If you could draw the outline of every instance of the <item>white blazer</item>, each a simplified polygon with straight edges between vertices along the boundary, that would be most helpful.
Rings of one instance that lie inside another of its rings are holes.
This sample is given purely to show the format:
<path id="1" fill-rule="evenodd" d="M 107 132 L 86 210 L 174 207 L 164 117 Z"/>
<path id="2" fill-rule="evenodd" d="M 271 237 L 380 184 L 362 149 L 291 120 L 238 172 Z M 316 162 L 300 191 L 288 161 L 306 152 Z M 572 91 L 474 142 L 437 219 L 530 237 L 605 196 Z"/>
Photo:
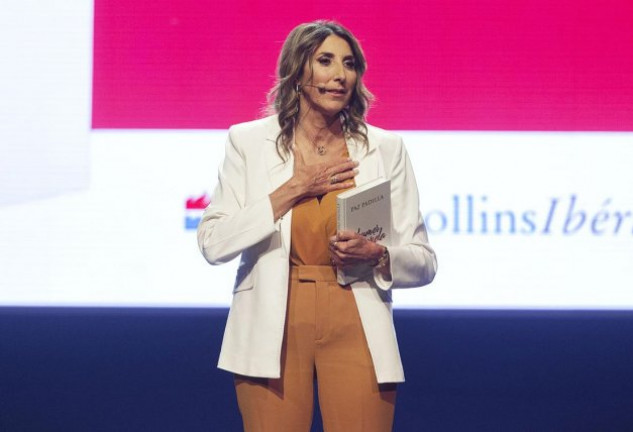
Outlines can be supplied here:
<path id="1" fill-rule="evenodd" d="M 280 360 L 286 313 L 289 275 L 289 260 L 291 225 L 291 210 L 275 223 L 269 194 L 289 179 L 293 173 L 293 159 L 284 162 L 277 153 L 275 141 L 280 130 L 276 115 L 230 127 L 225 158 L 219 170 L 218 184 L 199 224 L 198 243 L 203 256 L 211 264 L 223 263 L 241 255 L 218 365 L 221 369 L 248 376 L 272 378 L 280 378 Z M 391 289 L 421 286 L 430 283 L 436 274 L 437 263 L 434 251 L 429 245 L 424 223 L 419 210 L 418 191 L 410 161 L 401 138 L 395 134 L 368 125 L 368 148 L 352 140 L 347 141 L 350 157 L 360 162 L 355 180 L 358 185 L 379 177 L 391 178 L 392 206 L 392 236 L 393 244 L 389 247 L 392 281 L 382 280 L 377 272 L 363 280 L 353 283 L 352 288 L 379 383 L 405 381 L 393 323 L 391 304 Z"/>

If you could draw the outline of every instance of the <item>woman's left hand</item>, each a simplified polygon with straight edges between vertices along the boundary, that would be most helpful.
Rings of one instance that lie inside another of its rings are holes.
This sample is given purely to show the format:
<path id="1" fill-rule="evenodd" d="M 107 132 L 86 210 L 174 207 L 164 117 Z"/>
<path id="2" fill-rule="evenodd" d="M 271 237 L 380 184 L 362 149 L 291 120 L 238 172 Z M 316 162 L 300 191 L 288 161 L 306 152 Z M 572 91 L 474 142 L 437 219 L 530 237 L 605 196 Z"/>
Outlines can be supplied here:
<path id="1" fill-rule="evenodd" d="M 384 252 L 384 247 L 372 241 L 368 240 L 363 236 L 352 231 L 339 231 L 336 236 L 329 237 L 329 248 L 331 260 L 334 265 L 340 268 L 344 268 L 362 263 L 369 264 L 376 264 Z"/>

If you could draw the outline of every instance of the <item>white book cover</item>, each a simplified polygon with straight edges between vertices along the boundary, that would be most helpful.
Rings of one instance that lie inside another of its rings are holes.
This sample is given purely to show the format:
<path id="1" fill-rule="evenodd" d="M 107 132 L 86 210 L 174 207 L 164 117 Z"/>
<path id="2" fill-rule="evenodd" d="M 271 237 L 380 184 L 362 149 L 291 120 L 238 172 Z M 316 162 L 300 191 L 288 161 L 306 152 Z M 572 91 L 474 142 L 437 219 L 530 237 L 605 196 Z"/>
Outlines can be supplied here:
<path id="1" fill-rule="evenodd" d="M 391 240 L 391 202 L 390 179 L 379 178 L 337 195 L 337 231 L 350 230 L 360 234 L 372 241 L 385 245 L 389 245 Z M 373 269 L 367 265 L 358 265 L 344 269 L 338 269 L 337 274 L 338 283 L 342 285 L 348 284 L 357 280 Z"/>

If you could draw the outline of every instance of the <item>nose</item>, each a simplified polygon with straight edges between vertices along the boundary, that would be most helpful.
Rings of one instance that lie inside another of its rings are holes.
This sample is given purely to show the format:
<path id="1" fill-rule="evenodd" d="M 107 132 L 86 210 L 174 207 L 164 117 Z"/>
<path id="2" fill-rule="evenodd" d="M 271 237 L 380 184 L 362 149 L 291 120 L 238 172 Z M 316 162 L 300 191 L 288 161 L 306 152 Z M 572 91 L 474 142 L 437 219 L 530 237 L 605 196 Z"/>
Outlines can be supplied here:
<path id="1" fill-rule="evenodd" d="M 336 64 L 334 72 L 334 81 L 344 84 L 346 80 L 347 71 L 345 67 L 342 62 L 336 62 Z"/>

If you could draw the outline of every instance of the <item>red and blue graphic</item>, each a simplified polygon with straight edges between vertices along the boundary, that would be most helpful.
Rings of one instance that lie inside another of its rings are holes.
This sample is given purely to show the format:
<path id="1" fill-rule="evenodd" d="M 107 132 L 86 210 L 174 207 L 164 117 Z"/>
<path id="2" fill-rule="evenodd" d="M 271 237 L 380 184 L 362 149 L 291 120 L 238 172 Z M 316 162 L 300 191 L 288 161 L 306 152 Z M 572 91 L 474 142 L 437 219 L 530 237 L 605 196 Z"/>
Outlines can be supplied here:
<path id="1" fill-rule="evenodd" d="M 205 193 L 199 196 L 187 198 L 185 202 L 185 230 L 196 230 L 201 219 L 203 213 L 205 209 L 211 201 L 210 196 Z"/>

